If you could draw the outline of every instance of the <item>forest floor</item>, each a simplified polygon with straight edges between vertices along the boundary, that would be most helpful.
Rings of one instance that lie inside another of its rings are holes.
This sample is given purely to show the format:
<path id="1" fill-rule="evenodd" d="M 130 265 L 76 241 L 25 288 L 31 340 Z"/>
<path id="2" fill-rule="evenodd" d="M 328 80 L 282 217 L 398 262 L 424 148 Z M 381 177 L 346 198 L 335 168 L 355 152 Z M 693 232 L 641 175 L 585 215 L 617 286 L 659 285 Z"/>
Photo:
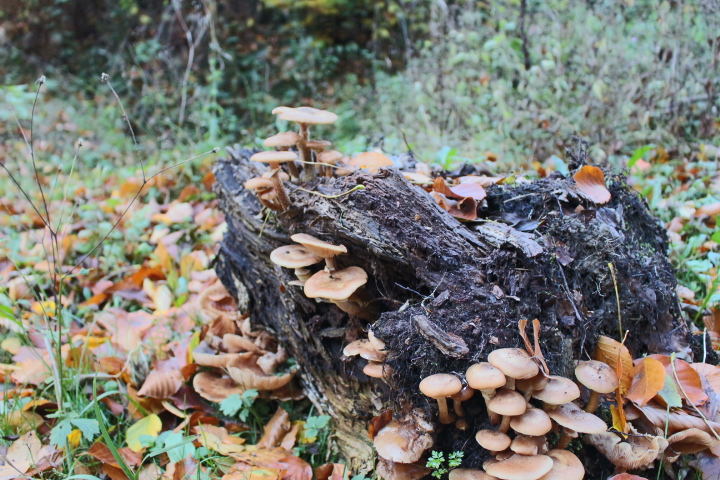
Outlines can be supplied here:
<path id="1" fill-rule="evenodd" d="M 19 115 L 28 138 L 25 143 L 13 119 L 6 124 L 0 157 L 38 208 L 34 210 L 4 171 L 0 177 L 0 289 L 0 374 L 4 381 L 0 411 L 0 452 L 14 462 L 0 467 L 0 477 L 33 476 L 57 467 L 59 473 L 46 475 L 123 478 L 180 478 L 192 474 L 204 479 L 215 475 L 248 475 L 254 480 L 273 480 L 284 470 L 292 480 L 324 479 L 350 476 L 329 447 L 333 430 L 328 416 L 315 415 L 308 401 L 295 398 L 270 399 L 250 390 L 217 403 L 204 401 L 189 380 L 197 368 L 190 353 L 218 313 L 201 301 L 203 293 L 218 282 L 212 263 L 226 227 L 213 192 L 212 159 L 225 154 L 222 140 L 218 154 L 209 153 L 215 144 L 163 145 L 143 138 L 135 149 L 114 108 L 90 116 L 79 115 L 59 99 L 44 103 L 34 122 L 32 146 L 46 200 L 41 199 L 29 154 L 29 117 Z M 671 241 L 670 257 L 677 270 L 682 301 L 697 312 L 695 322 L 720 340 L 720 318 L 717 268 L 720 263 L 720 202 L 719 149 L 698 145 L 687 159 L 659 146 L 647 146 L 628 159 L 627 182 L 640 192 L 666 227 Z M 566 168 L 560 152 L 547 161 L 534 161 L 529 169 L 504 172 L 502 164 L 488 164 L 493 173 L 536 179 Z M 156 396 L 138 395 L 138 379 L 156 376 Z M 229 299 L 218 293 L 209 300 L 220 306 Z M 57 305 L 51 294 L 54 286 L 63 285 Z M 53 276 L 55 260 L 61 266 L 62 282 Z M 700 313 L 706 308 L 714 309 L 716 322 Z M 203 156 L 171 169 L 163 169 L 199 155 Z M 60 363 L 47 346 L 58 347 Z M 60 388 L 53 388 L 52 377 L 60 378 Z M 200 417 L 207 428 L 194 427 Z"/>

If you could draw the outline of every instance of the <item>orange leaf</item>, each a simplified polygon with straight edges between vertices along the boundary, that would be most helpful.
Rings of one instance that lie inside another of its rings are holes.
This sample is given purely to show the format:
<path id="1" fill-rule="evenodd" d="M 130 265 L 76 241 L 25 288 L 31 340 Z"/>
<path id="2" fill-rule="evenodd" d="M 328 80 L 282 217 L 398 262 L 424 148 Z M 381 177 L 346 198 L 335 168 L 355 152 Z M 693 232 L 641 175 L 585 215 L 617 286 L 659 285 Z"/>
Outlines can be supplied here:
<path id="1" fill-rule="evenodd" d="M 448 198 L 462 200 L 467 198 L 471 198 L 476 201 L 482 201 L 486 196 L 486 191 L 480 184 L 474 183 L 464 183 L 450 188 L 442 177 L 437 177 L 434 181 L 433 186 L 433 190 L 444 195 Z"/>
<path id="2" fill-rule="evenodd" d="M 290 431 L 291 426 L 288 412 L 278 406 L 278 409 L 270 420 L 264 427 L 264 432 L 257 444 L 258 447 L 267 448 L 276 447 L 280 445 L 286 434 Z"/>
<path id="3" fill-rule="evenodd" d="M 596 359 L 605 363 L 618 372 L 618 358 L 620 358 L 622 370 L 619 376 L 620 382 L 620 392 L 624 395 L 631 388 L 633 377 L 633 366 L 632 357 L 628 349 L 619 342 L 611 338 L 604 336 L 599 336 L 595 355 Z"/>
<path id="4" fill-rule="evenodd" d="M 642 477 L 635 475 L 627 473 L 622 473 L 620 474 L 619 474 L 609 478 L 608 480 L 648 480 L 644 477 Z"/>
<path id="5" fill-rule="evenodd" d="M 679 379 L 678 390 L 686 402 L 698 406 L 704 404 L 709 398 L 702 387 L 702 382 L 699 374 L 686 362 L 675 358 L 675 370 L 677 373 L 677 380 L 670 361 L 670 357 L 663 355 L 650 355 L 649 357 L 656 359 L 662 363 L 667 373 L 677 384 Z"/>
<path id="6" fill-rule="evenodd" d="M 720 202 L 717 202 L 701 207 L 696 210 L 694 215 L 699 217 L 704 216 L 714 217 L 715 216 L 720 215 Z"/>
<path id="7" fill-rule="evenodd" d="M 343 480 L 344 476 L 345 466 L 344 464 L 331 463 L 327 463 L 315 469 L 315 474 L 316 480 Z"/>
<path id="8" fill-rule="evenodd" d="M 179 390 L 183 383 L 184 379 L 179 370 L 161 371 L 156 371 L 151 372 L 146 379 L 141 388 L 136 394 L 140 396 L 146 396 L 154 398 L 163 399 L 167 398 L 173 395 Z"/>
<path id="9" fill-rule="evenodd" d="M 448 198 L 442 194 L 434 191 L 429 193 L 438 205 L 454 217 L 465 220 L 475 220 L 477 217 L 477 203 L 471 198 L 465 198 L 459 201 L 456 201 Z"/>
<path id="10" fill-rule="evenodd" d="M 652 358 L 647 357 L 638 360 L 634 366 L 633 375 L 633 382 L 631 387 L 625 397 L 637 404 L 644 405 L 654 397 L 663 387 L 665 381 L 666 373 L 665 369 L 661 362 Z"/>
<path id="11" fill-rule="evenodd" d="M 583 196 L 594 203 L 601 204 L 606 203 L 610 200 L 611 196 L 610 192 L 606 189 L 604 173 L 600 168 L 593 166 L 585 165 L 573 175 L 576 185 L 577 191 Z"/>

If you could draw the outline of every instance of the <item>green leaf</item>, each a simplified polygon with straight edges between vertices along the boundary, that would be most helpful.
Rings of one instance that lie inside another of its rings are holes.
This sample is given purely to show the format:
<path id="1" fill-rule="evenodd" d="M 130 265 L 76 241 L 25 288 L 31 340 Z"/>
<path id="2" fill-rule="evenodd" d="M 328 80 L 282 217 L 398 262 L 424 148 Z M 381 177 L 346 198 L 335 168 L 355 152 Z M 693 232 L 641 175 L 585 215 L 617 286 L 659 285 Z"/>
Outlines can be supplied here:
<path id="1" fill-rule="evenodd" d="M 97 420 L 91 419 L 74 419 L 69 421 L 82 432 L 84 438 L 89 441 L 92 441 L 94 437 L 100 433 L 99 425 Z"/>
<path id="2" fill-rule="evenodd" d="M 655 145 L 651 144 L 650 145 L 646 145 L 635 150 L 633 154 L 628 161 L 628 168 L 633 167 L 637 161 L 643 157 L 646 153 L 655 148 Z"/>
<path id="3" fill-rule="evenodd" d="M 671 407 L 675 407 L 679 408 L 682 407 L 682 398 L 679 392 L 675 382 L 669 374 L 666 374 L 665 382 L 663 388 L 657 394 Z"/>
<path id="4" fill-rule="evenodd" d="M 711 238 L 713 242 L 720 243 L 720 230 L 719 230 L 714 233 L 713 234 Z"/>
<path id="5" fill-rule="evenodd" d="M 2 317 L 10 320 L 17 323 L 17 320 L 12 309 L 12 308 L 9 307 L 5 305 L 0 305 L 0 317 Z"/>
<path id="6" fill-rule="evenodd" d="M 60 447 L 65 447 L 67 440 L 67 436 L 72 432 L 73 428 L 71 423 L 67 420 L 63 420 L 55 425 L 55 427 L 51 430 L 50 435 L 50 444 Z"/>
<path id="7" fill-rule="evenodd" d="M 192 443 L 195 439 L 195 437 L 183 437 L 182 433 L 171 432 L 165 439 L 164 444 L 164 449 L 158 452 L 153 452 L 153 455 L 166 452 L 171 462 L 174 463 L 184 460 L 188 456 L 194 455 L 195 451 L 195 447 Z"/>
<path id="8" fill-rule="evenodd" d="M 223 414 L 229 416 L 234 416 L 243 408 L 244 404 L 243 400 L 239 394 L 233 394 L 228 397 L 220 402 L 220 409 Z"/>

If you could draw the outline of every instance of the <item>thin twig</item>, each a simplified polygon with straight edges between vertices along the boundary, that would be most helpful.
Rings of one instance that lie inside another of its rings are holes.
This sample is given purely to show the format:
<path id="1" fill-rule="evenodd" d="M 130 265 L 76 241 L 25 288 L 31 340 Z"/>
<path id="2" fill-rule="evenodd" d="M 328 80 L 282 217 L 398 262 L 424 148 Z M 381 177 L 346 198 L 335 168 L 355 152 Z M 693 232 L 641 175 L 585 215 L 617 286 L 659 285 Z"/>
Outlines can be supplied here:
<path id="1" fill-rule="evenodd" d="M 59 232 L 62 230 L 62 220 L 64 213 L 65 206 L 74 170 L 80 147 L 82 147 L 84 143 L 82 137 L 78 142 L 75 153 L 66 185 L 65 191 L 62 202 L 61 206 L 61 210 L 56 231 Z"/>
<path id="2" fill-rule="evenodd" d="M 623 336 L 622 320 L 621 313 L 621 304 L 620 302 L 618 286 L 615 274 L 614 267 L 612 263 L 607 263 L 610 270 L 613 280 L 616 297 L 618 314 L 619 335 L 621 339 Z"/>
<path id="3" fill-rule="evenodd" d="M 720 440 L 720 436 L 715 431 L 709 423 L 708 419 L 704 415 L 691 400 L 685 391 L 678 377 L 677 371 L 675 365 L 675 353 L 672 353 L 671 358 L 671 365 L 675 381 L 688 402 L 703 420 L 710 431 L 717 440 Z"/>
<path id="4" fill-rule="evenodd" d="M 363 185 L 357 185 L 348 191 L 333 195 L 328 195 L 324 194 L 314 191 L 305 189 L 300 187 L 296 188 L 292 193 L 294 193 L 299 190 L 304 192 L 325 198 L 330 199 L 338 198 L 349 194 L 355 191 L 364 189 L 366 187 Z"/>
<path id="5" fill-rule="evenodd" d="M 48 225 L 50 222 L 50 217 L 48 207 L 43 188 L 42 187 L 39 176 L 39 172 L 37 168 L 34 152 L 33 142 L 34 116 L 36 105 L 42 85 L 44 85 L 46 79 L 44 75 L 35 82 L 38 86 L 32 108 L 31 113 L 30 133 L 29 142 L 30 153 L 35 177 L 42 198 Z"/>

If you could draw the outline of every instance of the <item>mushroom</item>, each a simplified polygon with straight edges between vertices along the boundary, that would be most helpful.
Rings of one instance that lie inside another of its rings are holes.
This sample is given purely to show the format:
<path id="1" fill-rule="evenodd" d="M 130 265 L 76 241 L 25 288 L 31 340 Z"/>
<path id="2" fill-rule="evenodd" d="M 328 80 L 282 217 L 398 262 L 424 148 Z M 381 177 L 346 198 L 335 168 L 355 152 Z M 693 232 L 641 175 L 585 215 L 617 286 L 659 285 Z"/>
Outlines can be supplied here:
<path id="1" fill-rule="evenodd" d="M 251 352 L 261 354 L 265 353 L 262 349 L 255 344 L 251 339 L 235 334 L 228 333 L 223 336 L 223 347 L 230 353 Z"/>
<path id="2" fill-rule="evenodd" d="M 544 437 L 537 437 L 521 435 L 517 435 L 513 440 L 510 446 L 511 451 L 521 455 L 537 455 L 546 442 Z"/>
<path id="3" fill-rule="evenodd" d="M 372 329 L 368 329 L 368 339 L 373 346 L 375 348 L 379 351 L 381 351 L 385 350 L 385 343 L 377 337 Z"/>
<path id="4" fill-rule="evenodd" d="M 619 380 L 615 371 L 606 363 L 595 360 L 580 362 L 575 369 L 575 375 L 578 381 L 590 390 L 590 396 L 585 409 L 587 412 L 592 413 L 596 410 L 599 400 L 599 393 L 606 394 L 614 392 L 619 387 Z"/>
<path id="5" fill-rule="evenodd" d="M 527 404 L 522 395 L 515 391 L 505 388 L 501 388 L 487 405 L 489 409 L 503 416 L 502 423 L 497 430 L 506 434 L 510 426 L 511 417 L 523 414 L 527 408 Z"/>
<path id="6" fill-rule="evenodd" d="M 226 353 L 219 354 L 204 341 L 200 343 L 193 349 L 192 353 L 193 363 L 202 366 L 214 367 L 219 368 L 224 368 L 230 360 L 232 360 L 235 356 L 234 354 Z"/>
<path id="7" fill-rule="evenodd" d="M 564 404 L 570 402 L 576 399 L 580 396 L 580 391 L 576 384 L 571 380 L 567 378 L 559 376 L 548 376 L 548 382 L 544 389 L 533 393 L 532 397 L 542 401 L 547 404 L 556 405 Z"/>
<path id="8" fill-rule="evenodd" d="M 432 470 L 426 467 L 416 464 L 406 464 L 390 461 L 381 457 L 378 459 L 376 471 L 378 477 L 385 480 L 420 480 L 430 474 Z"/>
<path id="9" fill-rule="evenodd" d="M 506 388 L 514 389 L 515 379 L 526 379 L 534 377 L 540 372 L 538 366 L 525 350 L 517 348 L 505 348 L 495 350 L 488 355 L 488 362 L 501 371 L 508 377 Z"/>
<path id="10" fill-rule="evenodd" d="M 494 395 L 497 389 L 505 385 L 507 380 L 503 372 L 486 362 L 481 362 L 470 366 L 466 372 L 466 379 L 470 387 L 480 391 L 487 407 L 488 403 Z M 499 415 L 487 408 L 490 419 L 492 424 L 497 424 L 499 421 Z"/>
<path id="11" fill-rule="evenodd" d="M 452 423 L 454 419 L 448 411 L 446 398 L 456 394 L 462 389 L 462 382 L 455 375 L 439 373 L 424 378 L 420 383 L 419 387 L 421 392 L 428 397 L 435 399 L 438 403 L 439 413 L 439 419 L 442 424 L 448 424 Z"/>
<path id="12" fill-rule="evenodd" d="M 301 138 L 297 144 L 300 155 L 303 162 L 311 162 L 310 149 L 306 146 L 309 141 L 309 125 L 333 124 L 337 119 L 337 115 L 331 112 L 310 107 L 303 107 L 293 108 L 283 107 L 274 109 L 273 112 L 279 114 L 279 118 L 283 120 L 297 122 L 300 126 L 300 134 Z M 306 180 L 312 180 L 315 176 L 315 170 L 306 164 L 304 178 Z"/>
<path id="13" fill-rule="evenodd" d="M 358 155 L 351 160 L 348 165 L 356 168 L 365 169 L 372 173 L 376 173 L 380 167 L 391 167 L 394 165 L 391 159 L 382 153 L 376 152 L 366 152 Z"/>
<path id="14" fill-rule="evenodd" d="M 539 374 L 532 378 L 528 379 L 520 379 L 516 380 L 515 385 L 517 390 L 524 392 L 524 397 L 527 401 L 530 399 L 534 392 L 543 390 L 547 385 L 549 379 L 544 372 L 541 371 Z"/>
<path id="15" fill-rule="evenodd" d="M 475 438 L 478 444 L 483 448 L 495 454 L 505 450 L 511 445 L 512 440 L 507 434 L 496 430 L 485 429 L 477 432 Z"/>
<path id="16" fill-rule="evenodd" d="M 551 456 L 539 455 L 528 456 L 516 454 L 505 460 L 490 465 L 485 469 L 488 474 L 503 480 L 537 480 L 547 473 L 552 469 L 553 463 Z"/>
<path id="17" fill-rule="evenodd" d="M 303 245 L 287 245 L 275 249 L 271 252 L 270 257 L 271 262 L 282 267 L 295 269 L 296 278 L 304 283 L 311 277 L 311 271 L 305 268 L 311 265 L 321 262 L 323 258 L 317 255 Z"/>
<path id="18" fill-rule="evenodd" d="M 251 156 L 250 160 L 269 164 L 271 170 L 276 171 L 275 174 L 271 174 L 271 180 L 279 202 L 283 211 L 290 206 L 290 201 L 288 197 L 278 173 L 280 172 L 280 166 L 282 163 L 291 162 L 297 159 L 297 155 L 295 153 L 287 151 L 270 151 L 257 153 Z"/>
<path id="19" fill-rule="evenodd" d="M 353 266 L 342 270 L 335 270 L 331 272 L 323 270 L 316 273 L 304 283 L 304 293 L 309 298 L 323 298 L 329 300 L 345 312 L 367 320 L 375 320 L 375 315 L 362 304 L 356 294 L 357 290 L 367 282 L 367 273 L 361 268 Z"/>
<path id="20" fill-rule="evenodd" d="M 333 177 L 333 168 L 327 165 L 335 165 L 343 158 L 343 154 L 337 151 L 333 150 L 329 150 L 318 154 L 317 157 L 318 162 L 326 165 L 320 167 L 324 169 L 326 177 Z"/>
<path id="21" fill-rule="evenodd" d="M 661 436 L 645 435 L 640 434 L 630 426 L 630 435 L 625 439 L 613 432 L 606 432 L 588 435 L 584 437 L 585 442 L 593 446 L 605 456 L 615 466 L 618 473 L 628 470 L 632 470 L 646 467 L 655 461 L 668 445 L 668 441 Z"/>
<path id="22" fill-rule="evenodd" d="M 585 470 L 583 465 L 576 455 L 569 451 L 556 449 L 548 451 L 545 455 L 552 459 L 553 465 L 550 471 L 540 478 L 540 480 L 583 480 L 585 474 Z"/>
<path id="23" fill-rule="evenodd" d="M 475 469 L 465 469 L 459 468 L 450 471 L 448 476 L 448 480 L 495 480 L 495 477 L 493 477 L 481 470 Z"/>
<path id="24" fill-rule="evenodd" d="M 469 400 L 474 396 L 474 390 L 467 386 L 463 386 L 463 388 L 456 394 L 450 397 L 453 401 L 453 407 L 455 412 L 459 417 L 463 417 L 464 413 L 462 407 L 462 402 Z"/>
<path id="25" fill-rule="evenodd" d="M 363 369 L 363 373 L 369 377 L 382 379 L 386 379 L 392 375 L 392 369 L 391 367 L 380 362 L 370 361 Z"/>
<path id="26" fill-rule="evenodd" d="M 547 413 L 540 409 L 536 408 L 528 408 L 524 413 L 518 416 L 514 417 L 510 420 L 510 427 L 516 432 L 520 434 L 532 436 L 542 436 L 549 432 L 552 428 L 552 422 Z"/>
<path id="27" fill-rule="evenodd" d="M 712 449 L 718 445 L 718 441 L 708 433 L 697 428 L 688 428 L 688 429 L 680 431 L 667 438 L 668 444 L 665 457 L 671 463 L 675 461 L 680 455 L 695 454 L 708 449 Z M 672 450 L 675 454 L 671 456 L 668 450 Z"/>
<path id="28" fill-rule="evenodd" d="M 233 379 L 212 371 L 204 371 L 197 374 L 193 379 L 193 388 L 199 395 L 209 401 L 218 403 L 224 400 L 234 394 L 242 394 L 246 389 L 237 384 Z"/>
<path id="29" fill-rule="evenodd" d="M 386 357 L 386 353 L 380 351 L 375 348 L 369 340 L 365 339 L 359 339 L 361 340 L 356 340 L 347 345 L 343 350 L 343 354 L 349 357 L 358 355 L 365 359 L 375 362 L 383 362 Z"/>
<path id="30" fill-rule="evenodd" d="M 267 147 L 276 148 L 281 151 L 288 151 L 293 146 L 297 144 L 302 138 L 297 132 L 282 132 L 265 139 L 263 144 Z M 293 179 L 299 179 L 299 172 L 294 162 L 295 161 L 288 161 L 287 164 Z"/>
<path id="31" fill-rule="evenodd" d="M 266 372 L 258 365 L 259 355 L 249 352 L 236 355 L 238 356 L 227 364 L 227 371 L 231 378 L 245 390 L 252 389 L 263 391 L 275 390 L 288 384 L 294 376 L 295 370 L 281 375 Z"/>
<path id="32" fill-rule="evenodd" d="M 315 255 L 325 260 L 327 268 L 330 272 L 336 271 L 337 267 L 335 260 L 336 256 L 347 253 L 347 248 L 343 245 L 335 245 L 321 240 L 311 235 L 302 233 L 292 235 L 291 239 L 303 246 Z"/>
<path id="33" fill-rule="evenodd" d="M 372 440 L 378 455 L 384 459 L 399 463 L 412 463 L 418 461 L 424 452 L 435 443 L 429 434 L 431 427 L 413 415 L 409 414 L 399 420 L 392 420 L 380 430 Z"/>
<path id="34" fill-rule="evenodd" d="M 598 417 L 583 410 L 575 404 L 571 402 L 558 406 L 547 412 L 549 417 L 565 429 L 575 432 L 591 434 L 598 434 L 607 431 L 607 425 Z M 569 444 L 572 434 L 564 433 L 558 442 L 556 448 L 563 449 Z"/>

